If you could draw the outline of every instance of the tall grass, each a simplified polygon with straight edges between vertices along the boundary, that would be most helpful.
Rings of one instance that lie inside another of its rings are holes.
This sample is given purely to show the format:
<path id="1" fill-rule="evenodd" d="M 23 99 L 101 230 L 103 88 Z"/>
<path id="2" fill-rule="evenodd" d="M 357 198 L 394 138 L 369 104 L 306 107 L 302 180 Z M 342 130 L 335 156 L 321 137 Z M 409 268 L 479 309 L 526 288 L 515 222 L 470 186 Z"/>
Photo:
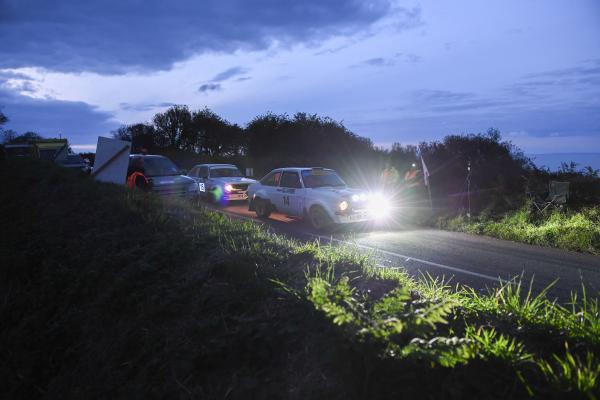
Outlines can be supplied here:
<path id="1" fill-rule="evenodd" d="M 531 396 L 549 392 L 538 385 L 542 382 L 558 392 L 595 399 L 600 392 L 597 384 L 600 367 L 596 354 L 600 348 L 600 341 L 597 329 L 600 320 L 597 299 L 574 298 L 570 305 L 562 306 L 546 298 L 547 289 L 534 295 L 531 290 L 532 285 L 524 285 L 518 281 L 511 284 L 505 284 L 487 294 L 481 294 L 469 288 L 455 290 L 428 276 L 415 279 L 394 271 L 369 275 L 375 280 L 383 276 L 396 279 L 404 284 L 392 289 L 379 299 L 371 299 L 358 291 L 346 274 L 319 270 L 307 273 L 306 298 L 335 324 L 343 328 L 349 337 L 361 343 L 370 343 L 369 351 L 376 351 L 382 358 L 416 362 L 420 360 L 445 368 L 470 367 L 485 369 L 492 366 L 500 366 L 520 382 Z M 577 346 L 577 354 L 569 352 L 569 346 Z M 559 350 L 561 344 L 566 353 Z"/>
<path id="2" fill-rule="evenodd" d="M 13 170 L 0 169 L 5 191 L 0 192 L 0 216 L 6 223 L 0 233 L 0 289 L 4 295 L 0 310 L 0 374 L 7 383 L 0 386 L 0 395 L 7 398 L 156 397 L 217 398 L 519 398 L 531 393 L 543 399 L 567 394 L 598 398 L 600 317 L 597 299 L 583 291 L 563 306 L 547 299 L 544 292 L 534 295 L 529 284 L 516 282 L 481 293 L 426 275 L 411 277 L 403 268 L 381 268 L 371 256 L 350 247 L 297 242 L 271 233 L 256 224 L 234 220 L 189 204 L 162 202 L 152 196 L 133 193 L 52 168 L 40 174 L 40 167 L 25 165 Z"/>
<path id="3" fill-rule="evenodd" d="M 531 207 L 526 207 L 520 210 L 508 214 L 499 219 L 492 219 L 481 217 L 470 220 L 463 215 L 447 220 L 440 220 L 439 224 L 442 228 L 476 234 L 481 234 L 509 240 L 538 245 L 554 247 L 596 254 L 600 254 L 600 207 L 587 208 L 576 212 L 555 210 L 546 214 L 542 214 L 531 211 Z"/>

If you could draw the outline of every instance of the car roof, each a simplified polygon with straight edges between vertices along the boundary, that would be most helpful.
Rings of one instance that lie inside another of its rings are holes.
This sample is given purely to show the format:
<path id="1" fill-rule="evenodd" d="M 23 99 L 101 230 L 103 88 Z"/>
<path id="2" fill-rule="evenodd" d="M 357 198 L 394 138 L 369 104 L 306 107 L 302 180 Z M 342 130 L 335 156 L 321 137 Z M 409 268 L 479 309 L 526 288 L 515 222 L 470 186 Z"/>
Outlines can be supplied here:
<path id="1" fill-rule="evenodd" d="M 276 170 L 283 171 L 292 171 L 299 172 L 307 170 L 320 169 L 322 170 L 333 171 L 333 170 L 329 168 L 317 167 L 284 167 L 280 168 L 277 168 L 272 171 L 278 171 Z"/>
<path id="2" fill-rule="evenodd" d="M 157 155 L 139 154 L 130 154 L 130 158 L 136 157 L 137 158 L 168 158 L 166 157 L 161 155 Z"/>
<path id="3" fill-rule="evenodd" d="M 192 168 L 199 167 L 203 167 L 205 166 L 210 168 L 213 167 L 232 167 L 236 168 L 238 167 L 233 164 L 197 164 Z"/>

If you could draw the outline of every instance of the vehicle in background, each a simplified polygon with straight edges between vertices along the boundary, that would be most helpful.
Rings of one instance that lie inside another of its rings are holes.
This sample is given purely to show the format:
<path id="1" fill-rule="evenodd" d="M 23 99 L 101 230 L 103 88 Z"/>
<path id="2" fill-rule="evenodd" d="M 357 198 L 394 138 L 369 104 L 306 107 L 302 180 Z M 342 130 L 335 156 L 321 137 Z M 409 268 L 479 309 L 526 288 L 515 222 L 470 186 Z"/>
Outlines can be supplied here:
<path id="1" fill-rule="evenodd" d="M 37 139 L 24 143 L 17 143 L 4 145 L 4 150 L 7 158 L 32 158 L 56 162 L 58 164 L 64 167 L 74 169 L 79 169 L 87 173 L 91 170 L 89 163 L 83 160 L 80 155 L 72 152 L 66 139 Z"/>
<path id="2" fill-rule="evenodd" d="M 69 153 L 64 157 L 57 161 L 58 164 L 66 168 L 73 169 L 77 169 L 82 171 L 86 173 L 91 173 L 91 168 L 87 159 L 83 159 L 79 154 L 75 153 Z"/>
<path id="3" fill-rule="evenodd" d="M 388 216 L 390 209 L 390 201 L 380 193 L 368 193 L 357 189 L 349 188 L 334 170 L 322 168 L 280 168 L 272 171 L 258 182 L 250 187 L 248 193 L 249 199 L 249 211 L 255 211 L 258 217 L 267 218 L 274 210 L 289 216 L 307 218 L 315 229 L 324 230 L 338 224 L 381 220 Z"/>
<path id="4" fill-rule="evenodd" d="M 66 139 L 40 139 L 32 142 L 36 150 L 37 155 L 40 159 L 44 160 L 53 161 L 59 164 L 66 159 L 68 155 L 73 154 Z"/>
<path id="5" fill-rule="evenodd" d="M 4 147 L 7 158 L 17 158 L 28 157 L 51 161 L 57 161 L 70 154 L 68 142 L 66 139 L 35 139 L 22 143 L 5 144 Z"/>
<path id="6" fill-rule="evenodd" d="M 194 180 L 182 174 L 182 172 L 169 158 L 159 155 L 153 155 L 131 154 L 129 160 L 129 170 L 127 174 L 128 177 L 134 170 L 142 172 L 148 181 L 150 190 L 158 195 L 167 197 L 193 199 L 198 197 L 198 186 Z"/>
<path id="7" fill-rule="evenodd" d="M 33 145 L 29 144 L 8 144 L 3 146 L 5 155 L 7 159 L 19 158 L 23 158 L 28 157 L 34 158 L 35 153 L 35 149 Z"/>
<path id="8" fill-rule="evenodd" d="M 210 202 L 219 203 L 225 203 L 231 201 L 244 201 L 248 199 L 247 193 L 249 185 L 256 183 L 256 180 L 244 177 L 240 171 L 235 165 L 229 164 L 200 164 L 195 166 L 189 171 L 188 176 L 197 182 L 200 195 L 202 197 Z"/>

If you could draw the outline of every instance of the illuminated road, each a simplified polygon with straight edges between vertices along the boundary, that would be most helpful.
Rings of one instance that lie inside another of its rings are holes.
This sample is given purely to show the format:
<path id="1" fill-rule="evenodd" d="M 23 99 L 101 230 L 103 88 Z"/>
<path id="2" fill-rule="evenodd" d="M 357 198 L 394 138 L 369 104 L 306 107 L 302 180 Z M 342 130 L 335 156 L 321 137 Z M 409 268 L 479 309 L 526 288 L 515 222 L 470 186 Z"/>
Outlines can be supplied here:
<path id="1" fill-rule="evenodd" d="M 579 253 L 550 248 L 534 246 L 485 237 L 425 228 L 402 227 L 347 231 L 324 235 L 318 234 L 306 223 L 274 212 L 268 220 L 258 220 L 253 212 L 248 212 L 246 204 L 238 204 L 219 208 L 219 210 L 237 218 L 246 218 L 269 225 L 272 230 L 300 240 L 311 240 L 320 239 L 324 244 L 332 240 L 334 244 L 357 246 L 359 249 L 376 254 L 382 265 L 405 267 L 409 273 L 417 275 L 421 273 L 439 277 L 452 278 L 451 283 L 461 283 L 480 290 L 498 284 L 499 278 L 506 280 L 522 275 L 528 284 L 533 276 L 533 289 L 537 292 L 558 279 L 550 294 L 563 300 L 568 300 L 570 291 L 579 290 L 583 281 L 589 294 L 597 296 L 600 289 L 600 256 Z"/>

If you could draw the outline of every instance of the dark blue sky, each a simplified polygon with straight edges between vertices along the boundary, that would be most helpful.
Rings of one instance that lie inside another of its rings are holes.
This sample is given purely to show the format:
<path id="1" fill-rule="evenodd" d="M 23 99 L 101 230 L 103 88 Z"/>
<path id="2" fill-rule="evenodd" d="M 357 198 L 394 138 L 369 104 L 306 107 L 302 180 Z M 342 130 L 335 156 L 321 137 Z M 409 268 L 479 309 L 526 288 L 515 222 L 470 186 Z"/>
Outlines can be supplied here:
<path id="1" fill-rule="evenodd" d="M 98 135 L 107 135 L 120 124 L 149 120 L 153 114 L 173 104 L 186 104 L 193 108 L 208 106 L 231 121 L 243 124 L 263 112 L 313 112 L 343 121 L 350 129 L 382 146 L 438 139 L 449 133 L 479 132 L 493 126 L 528 153 L 600 153 L 600 2 L 592 0 L 570 1 L 393 1 L 292 0 L 228 1 L 166 1 L 114 0 L 94 1 L 0 0 L 0 109 L 11 119 L 6 127 L 20 131 L 32 130 L 52 136 L 60 133 L 81 149 L 92 147 Z"/>

